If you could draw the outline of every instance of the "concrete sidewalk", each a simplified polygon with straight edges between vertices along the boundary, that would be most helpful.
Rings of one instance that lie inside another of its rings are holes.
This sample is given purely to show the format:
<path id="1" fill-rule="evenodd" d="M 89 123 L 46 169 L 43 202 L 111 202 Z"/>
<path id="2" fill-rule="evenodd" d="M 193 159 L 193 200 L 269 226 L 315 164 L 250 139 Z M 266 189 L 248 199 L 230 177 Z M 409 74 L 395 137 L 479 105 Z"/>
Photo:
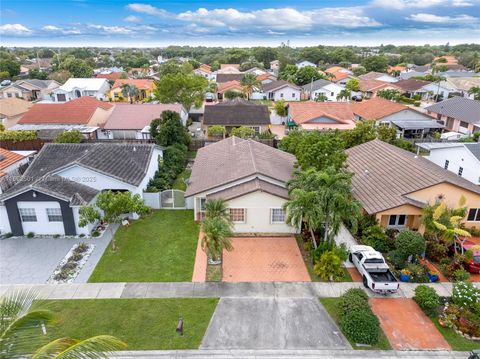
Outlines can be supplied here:
<path id="1" fill-rule="evenodd" d="M 12 290 L 18 290 L 30 288 L 35 288 L 43 299 L 68 299 L 123 298 L 164 298 L 187 297 L 222 297 L 226 298 L 259 297 L 309 298 L 316 297 L 338 297 L 351 288 L 363 288 L 363 284 L 353 282 L 335 283 L 313 282 L 289 282 L 219 283 L 166 282 L 162 283 L 125 283 L 84 283 L 28 285 L 0 285 L 0 295 Z M 408 283 L 401 283 L 399 292 L 388 297 L 399 298 L 412 298 L 414 294 L 414 289 L 420 284 Z M 435 289 L 440 296 L 450 296 L 452 292 L 452 283 L 431 283 L 427 284 Z M 367 290 L 370 297 L 383 297 L 374 294 Z"/>
<path id="2" fill-rule="evenodd" d="M 382 351 L 360 350 L 336 350 L 329 349 L 327 350 L 176 350 L 154 351 L 133 351 L 117 352 L 109 357 L 113 359 L 141 359 L 164 358 L 190 358 L 201 359 L 220 358 L 224 359 L 229 358 L 240 358 L 244 359 L 265 358 L 278 358 L 282 359 L 293 358 L 311 358 L 334 359 L 351 359 L 355 358 L 370 359 L 431 359 L 435 358 L 440 359 L 465 359 L 469 356 L 467 352 L 431 351 Z"/>

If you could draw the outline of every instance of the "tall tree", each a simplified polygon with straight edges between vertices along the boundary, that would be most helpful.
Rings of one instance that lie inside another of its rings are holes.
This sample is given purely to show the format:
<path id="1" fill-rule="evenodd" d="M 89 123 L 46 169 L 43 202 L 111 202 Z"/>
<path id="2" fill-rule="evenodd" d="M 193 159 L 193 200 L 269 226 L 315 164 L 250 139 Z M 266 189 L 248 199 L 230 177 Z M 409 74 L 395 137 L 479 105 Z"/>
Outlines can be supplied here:
<path id="1" fill-rule="evenodd" d="M 161 103 L 173 103 L 177 102 L 183 105 L 187 111 L 190 111 L 192 105 L 199 107 L 203 100 L 208 87 L 208 80 L 201 75 L 179 73 L 177 74 L 168 74 L 160 78 L 160 79 L 156 84 L 155 96 Z"/>
<path id="2" fill-rule="evenodd" d="M 386 72 L 388 65 L 388 60 L 385 56 L 381 55 L 375 55 L 365 58 L 361 63 L 363 67 L 365 67 L 366 71 L 369 72 L 373 71 L 378 72 Z"/>
<path id="3" fill-rule="evenodd" d="M 261 81 L 257 80 L 255 73 L 248 73 L 244 75 L 244 76 L 241 80 L 241 84 L 243 87 L 247 95 L 247 99 L 249 99 L 255 88 L 257 88 L 260 86 L 260 82 Z"/>
<path id="4" fill-rule="evenodd" d="M 123 96 L 127 98 L 132 105 L 133 103 L 134 98 L 138 96 L 140 93 L 139 89 L 134 85 L 132 84 L 123 84 L 121 87 L 121 91 Z"/>
<path id="5" fill-rule="evenodd" d="M 167 110 L 162 112 L 160 119 L 153 119 L 150 126 L 150 133 L 152 138 L 156 139 L 157 144 L 166 147 L 177 144 L 188 145 L 190 142 L 190 137 L 187 130 L 183 125 L 180 116 L 176 111 Z"/>

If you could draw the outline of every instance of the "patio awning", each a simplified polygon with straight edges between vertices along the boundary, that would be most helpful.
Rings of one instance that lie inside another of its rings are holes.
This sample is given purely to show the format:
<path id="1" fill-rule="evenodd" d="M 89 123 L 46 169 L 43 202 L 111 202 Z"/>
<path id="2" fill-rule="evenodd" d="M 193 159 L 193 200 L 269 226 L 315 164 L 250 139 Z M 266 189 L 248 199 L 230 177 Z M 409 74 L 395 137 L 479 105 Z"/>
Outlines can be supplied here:
<path id="1" fill-rule="evenodd" d="M 399 120 L 395 121 L 392 121 L 396 126 L 404 130 L 409 130 L 430 129 L 435 129 L 444 128 L 444 125 L 432 120 Z"/>

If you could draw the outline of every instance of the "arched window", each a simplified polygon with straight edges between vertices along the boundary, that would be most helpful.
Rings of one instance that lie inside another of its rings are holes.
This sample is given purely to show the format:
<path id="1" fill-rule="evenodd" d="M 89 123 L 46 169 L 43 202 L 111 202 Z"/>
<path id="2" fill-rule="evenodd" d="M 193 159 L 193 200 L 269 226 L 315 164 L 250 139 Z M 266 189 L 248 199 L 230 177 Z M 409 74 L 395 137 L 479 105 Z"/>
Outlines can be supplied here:
<path id="1" fill-rule="evenodd" d="M 82 96 L 80 90 L 75 90 L 75 95 L 78 99 L 79 98 Z"/>

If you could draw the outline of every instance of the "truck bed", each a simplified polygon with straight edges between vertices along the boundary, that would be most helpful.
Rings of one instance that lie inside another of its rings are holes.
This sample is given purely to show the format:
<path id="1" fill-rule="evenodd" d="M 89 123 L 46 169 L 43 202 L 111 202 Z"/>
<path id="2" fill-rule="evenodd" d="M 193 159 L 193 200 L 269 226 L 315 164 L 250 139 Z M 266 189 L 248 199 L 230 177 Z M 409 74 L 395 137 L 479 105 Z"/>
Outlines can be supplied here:
<path id="1" fill-rule="evenodd" d="M 393 274 L 389 271 L 383 272 L 371 272 L 369 271 L 368 273 L 371 277 L 374 282 L 377 283 L 386 283 L 391 282 L 396 283 L 397 281 Z"/>

